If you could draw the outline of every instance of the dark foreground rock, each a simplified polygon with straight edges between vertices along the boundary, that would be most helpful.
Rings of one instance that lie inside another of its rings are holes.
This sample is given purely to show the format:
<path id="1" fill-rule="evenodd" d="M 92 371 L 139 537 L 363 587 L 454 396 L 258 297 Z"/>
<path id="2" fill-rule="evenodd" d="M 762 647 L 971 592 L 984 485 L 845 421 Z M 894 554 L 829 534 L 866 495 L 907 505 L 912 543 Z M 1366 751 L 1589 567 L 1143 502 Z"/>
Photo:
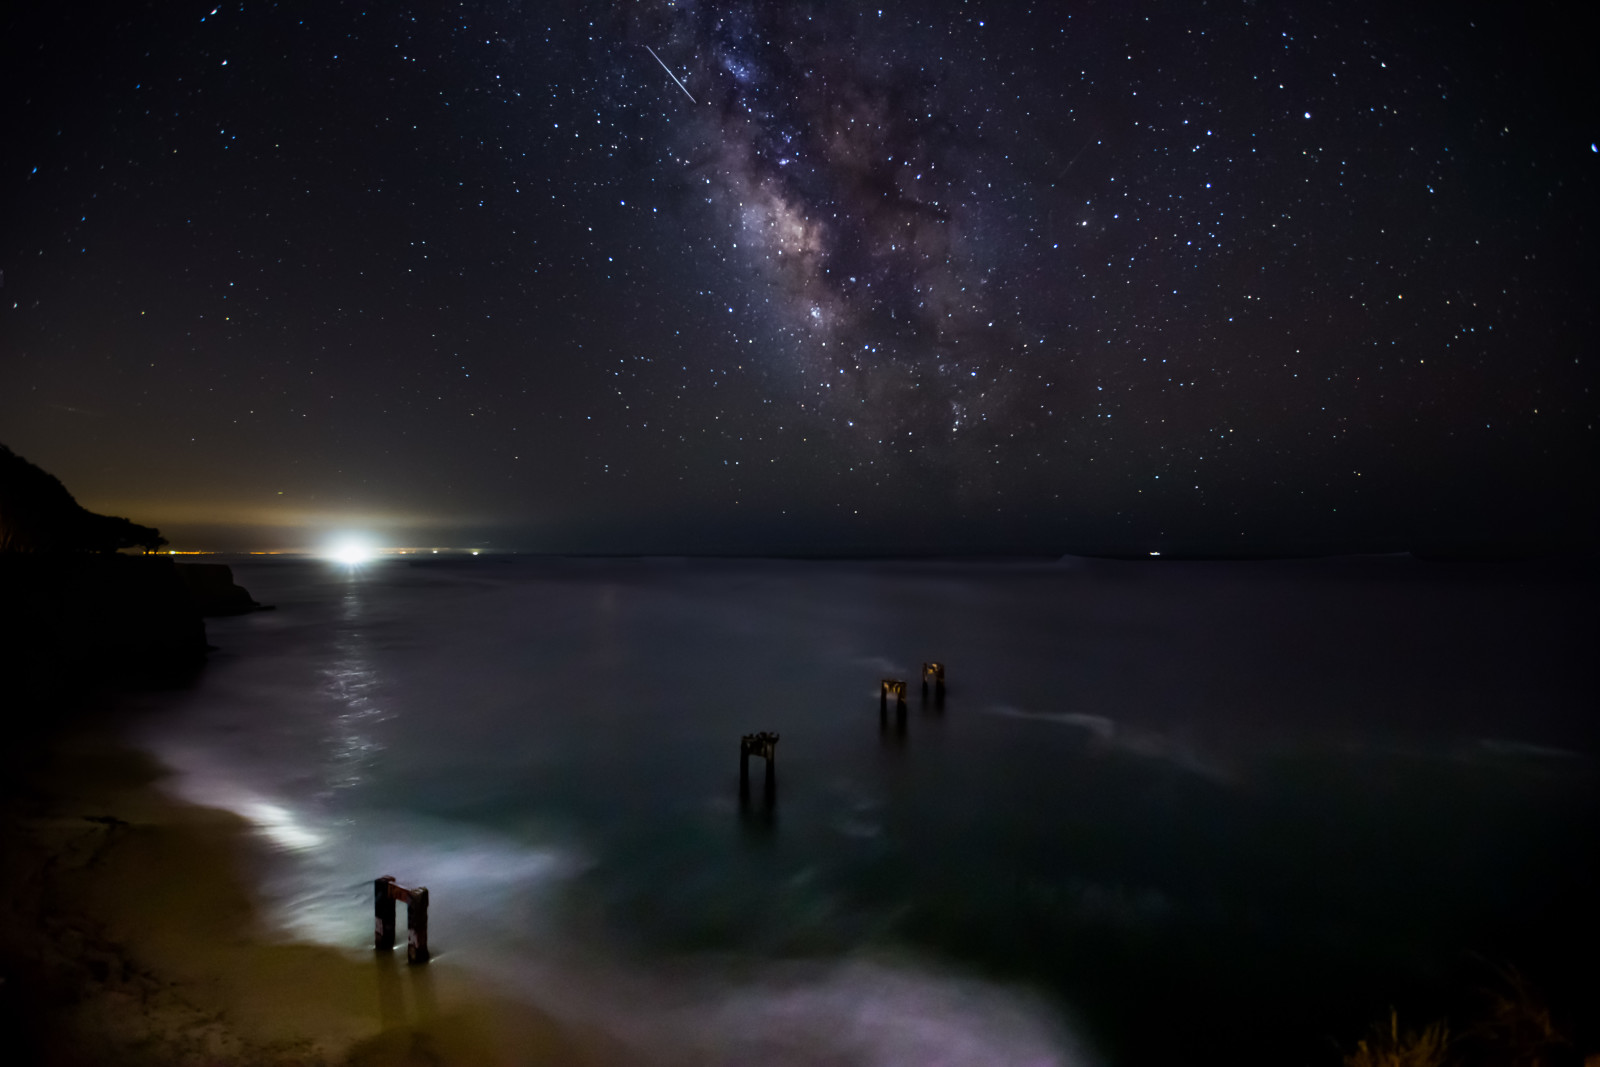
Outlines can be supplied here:
<path id="1" fill-rule="evenodd" d="M 254 600 L 246 589 L 234 582 L 231 568 L 224 564 L 202 563 L 178 563 L 175 568 L 186 586 L 199 613 L 206 617 L 237 615 L 263 609 L 263 605 Z"/>
<path id="2" fill-rule="evenodd" d="M 207 650 L 204 623 L 191 591 L 170 558 L 111 554 L 0 553 L 0 704 L 51 706 L 57 697 L 103 681 L 157 683 L 184 676 L 201 666 Z"/>

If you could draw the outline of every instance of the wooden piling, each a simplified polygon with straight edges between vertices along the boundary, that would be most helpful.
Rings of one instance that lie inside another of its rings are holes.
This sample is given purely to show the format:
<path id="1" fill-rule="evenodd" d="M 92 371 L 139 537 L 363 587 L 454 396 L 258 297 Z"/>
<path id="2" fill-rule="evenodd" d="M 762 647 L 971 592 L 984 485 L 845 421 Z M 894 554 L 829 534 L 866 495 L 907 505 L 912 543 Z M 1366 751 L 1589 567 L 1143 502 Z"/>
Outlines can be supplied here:
<path id="1" fill-rule="evenodd" d="M 394 876 L 383 876 L 374 881 L 375 931 L 375 950 L 380 951 L 387 951 L 395 948 L 396 924 L 395 899 L 392 891 L 395 885 Z"/>
<path id="2" fill-rule="evenodd" d="M 766 769 L 764 787 L 764 801 L 769 806 L 775 802 L 776 782 L 775 772 L 776 747 L 779 737 L 777 733 L 762 732 L 743 736 L 740 743 L 740 797 L 742 802 L 749 803 L 749 784 L 748 761 L 752 755 L 766 759 Z"/>
<path id="3" fill-rule="evenodd" d="M 426 964 L 431 957 L 428 944 L 428 915 L 429 893 L 427 887 L 420 887 L 409 891 L 409 900 L 407 905 L 408 925 L 408 943 L 407 958 L 409 964 Z"/>

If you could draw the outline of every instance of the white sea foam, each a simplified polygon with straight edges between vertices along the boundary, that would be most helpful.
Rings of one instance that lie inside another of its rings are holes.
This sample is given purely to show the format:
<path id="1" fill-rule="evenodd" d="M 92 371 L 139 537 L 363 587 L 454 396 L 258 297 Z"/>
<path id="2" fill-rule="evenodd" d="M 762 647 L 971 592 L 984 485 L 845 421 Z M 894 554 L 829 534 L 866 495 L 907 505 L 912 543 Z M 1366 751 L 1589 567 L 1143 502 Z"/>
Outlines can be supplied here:
<path id="1" fill-rule="evenodd" d="M 1164 762 L 1209 779 L 1220 782 L 1232 781 L 1233 774 L 1216 759 L 1205 756 L 1192 743 L 1158 731 L 1121 727 L 1108 717 L 1093 714 L 1069 712 L 1034 712 L 1007 705 L 991 705 L 983 709 L 984 714 L 1066 726 L 1086 731 L 1100 747 L 1139 757 Z"/>
<path id="2" fill-rule="evenodd" d="M 652 968 L 635 963 L 625 972 L 598 960 L 571 970 L 493 967 L 502 988 L 520 989 L 545 1010 L 571 1023 L 601 1027 L 633 1050 L 635 1063 L 719 1067 L 756 1063 L 785 1067 L 822 1064 L 850 1067 L 984 1067 L 1001 1064 L 1023 1067 L 1076 1067 L 1096 1060 L 1057 1012 L 1031 994 L 901 960 L 854 958 L 830 964 L 778 963 L 750 966 L 719 959 L 679 960 Z"/>
<path id="3" fill-rule="evenodd" d="M 906 666 L 885 656 L 878 655 L 855 656 L 849 661 L 853 664 L 872 668 L 873 672 L 886 678 L 895 677 L 905 678 L 909 676 L 910 672 Z"/>

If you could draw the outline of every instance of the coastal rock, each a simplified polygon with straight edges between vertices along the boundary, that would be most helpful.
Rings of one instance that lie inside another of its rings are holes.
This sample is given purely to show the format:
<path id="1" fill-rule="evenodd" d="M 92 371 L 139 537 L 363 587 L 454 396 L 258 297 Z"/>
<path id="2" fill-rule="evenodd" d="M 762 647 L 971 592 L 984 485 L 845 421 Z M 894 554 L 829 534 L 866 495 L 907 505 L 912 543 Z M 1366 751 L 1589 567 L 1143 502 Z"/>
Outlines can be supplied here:
<path id="1" fill-rule="evenodd" d="M 264 608 L 261 604 L 254 600 L 246 589 L 234 582 L 231 568 L 225 564 L 203 563 L 178 563 L 175 568 L 185 584 L 197 609 L 202 616 L 211 617 L 243 614 Z"/>
<path id="2" fill-rule="evenodd" d="M 4 675 L 3 690 L 42 697 L 89 682 L 118 678 L 158 680 L 194 669 L 203 661 L 207 648 L 204 624 L 187 587 L 170 558 L 111 554 L 0 553 L 0 669 Z"/>
<path id="3" fill-rule="evenodd" d="M 163 681 L 193 670 L 204 658 L 208 646 L 196 597 L 170 558 L 147 554 L 166 542 L 156 530 L 124 519 L 96 514 L 80 506 L 57 479 L 0 444 L 0 704 L 46 710 L 59 708 L 89 685 L 110 680 Z M 236 603 L 231 576 L 226 574 L 222 602 Z M 145 555 L 123 555 L 118 549 L 144 546 Z M 216 579 L 203 576 L 201 582 L 209 589 Z"/>

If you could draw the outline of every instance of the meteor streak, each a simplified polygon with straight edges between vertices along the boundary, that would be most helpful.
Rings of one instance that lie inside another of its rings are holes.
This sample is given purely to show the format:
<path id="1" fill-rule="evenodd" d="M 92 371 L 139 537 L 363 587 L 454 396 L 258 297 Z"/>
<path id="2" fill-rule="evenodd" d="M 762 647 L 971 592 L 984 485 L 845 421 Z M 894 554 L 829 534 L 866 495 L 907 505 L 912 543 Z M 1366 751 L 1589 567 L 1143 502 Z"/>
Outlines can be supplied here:
<path id="1" fill-rule="evenodd" d="M 650 53 L 691 101 L 691 102 L 698 103 L 683 83 L 654 50 L 652 47 L 647 44 L 645 46 Z"/>

